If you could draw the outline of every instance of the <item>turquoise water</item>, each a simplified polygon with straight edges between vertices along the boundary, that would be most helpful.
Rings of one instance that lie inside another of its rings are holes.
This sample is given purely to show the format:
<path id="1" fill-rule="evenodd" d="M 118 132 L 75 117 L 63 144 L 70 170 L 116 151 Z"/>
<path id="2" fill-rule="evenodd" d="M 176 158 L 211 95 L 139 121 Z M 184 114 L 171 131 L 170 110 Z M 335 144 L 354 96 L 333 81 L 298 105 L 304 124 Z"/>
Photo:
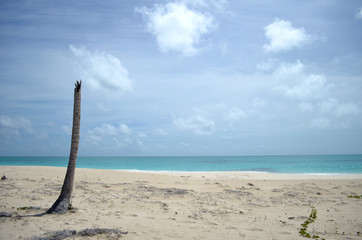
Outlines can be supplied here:
<path id="1" fill-rule="evenodd" d="M 202 171 L 237 171 L 260 172 L 288 173 L 319 174 L 338 174 L 345 173 L 350 174 L 357 173 L 362 174 L 362 154 L 358 155 L 319 155 L 297 156 L 201 156 L 193 157 L 189 156 L 185 157 L 78 157 L 77 164 L 77 168 L 108 169 L 128 170 L 151 171 L 191 171 L 195 172 Z M 67 167 L 68 157 L 0 157 L 0 165 L 35 166 L 46 166 Z"/>

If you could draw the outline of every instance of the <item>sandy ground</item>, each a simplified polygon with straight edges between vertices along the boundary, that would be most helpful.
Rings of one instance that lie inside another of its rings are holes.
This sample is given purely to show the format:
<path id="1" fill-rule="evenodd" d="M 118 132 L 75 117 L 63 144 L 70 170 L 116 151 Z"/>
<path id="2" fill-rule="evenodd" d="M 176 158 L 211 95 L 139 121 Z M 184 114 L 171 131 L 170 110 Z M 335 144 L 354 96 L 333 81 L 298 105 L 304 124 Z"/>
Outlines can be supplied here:
<path id="1" fill-rule="evenodd" d="M 0 217 L 0 239 L 28 239 L 49 232 L 67 229 L 82 230 L 88 228 L 113 228 L 127 232 L 121 239 L 296 239 L 306 239 L 298 234 L 302 224 L 308 219 L 313 207 L 317 210 L 317 219 L 308 225 L 307 232 L 324 239 L 362 239 L 362 199 L 348 198 L 350 196 L 362 195 L 362 175 L 333 175 L 327 176 L 241 173 L 237 172 L 227 173 L 150 173 L 81 169 L 76 170 L 75 188 L 73 192 L 72 204 L 77 210 L 63 214 L 54 214 L 37 217 L 28 216 L 46 211 L 58 197 L 65 173 L 65 168 L 0 166 L 0 176 L 6 175 L 7 179 L 0 181 L 0 212 L 10 213 L 11 217 Z M 68 239 L 111 239 L 112 235 L 98 235 L 93 237 L 76 236 Z M 24 206 L 29 209 L 21 210 Z"/>

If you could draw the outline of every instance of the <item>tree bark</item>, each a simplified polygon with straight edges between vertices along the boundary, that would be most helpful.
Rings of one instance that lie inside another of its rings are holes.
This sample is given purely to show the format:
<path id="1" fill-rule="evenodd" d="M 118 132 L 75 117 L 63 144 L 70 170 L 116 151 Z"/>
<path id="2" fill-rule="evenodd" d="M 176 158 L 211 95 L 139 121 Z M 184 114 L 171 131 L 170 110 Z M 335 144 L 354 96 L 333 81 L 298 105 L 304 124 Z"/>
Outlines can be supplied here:
<path id="1" fill-rule="evenodd" d="M 73 188 L 74 179 L 75 175 L 76 162 L 78 151 L 80 132 L 80 124 L 81 102 L 81 81 L 75 83 L 74 94 L 73 121 L 71 145 L 70 155 L 67 170 L 62 188 L 60 195 L 56 201 L 53 205 L 46 213 L 63 213 L 67 212 L 70 206 L 70 201 Z"/>

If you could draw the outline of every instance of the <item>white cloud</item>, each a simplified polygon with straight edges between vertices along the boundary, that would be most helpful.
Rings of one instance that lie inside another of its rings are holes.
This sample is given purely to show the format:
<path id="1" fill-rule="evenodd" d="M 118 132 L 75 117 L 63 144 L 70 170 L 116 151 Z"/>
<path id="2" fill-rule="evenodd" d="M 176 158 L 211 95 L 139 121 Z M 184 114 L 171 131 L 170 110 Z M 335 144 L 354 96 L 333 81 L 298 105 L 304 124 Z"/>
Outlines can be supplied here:
<path id="1" fill-rule="evenodd" d="M 134 149 L 143 150 L 144 146 L 143 142 L 138 138 L 137 137 L 132 139 L 130 138 L 126 138 L 121 140 L 115 137 L 112 138 L 112 139 L 116 144 L 118 148 L 123 149 Z"/>
<path id="2" fill-rule="evenodd" d="M 298 75 L 302 73 L 304 69 L 304 65 L 298 60 L 297 59 L 296 63 L 281 63 L 277 69 L 273 72 L 274 76 L 279 77 L 279 78 L 282 77 L 282 78 L 289 77 L 292 75 Z"/>
<path id="3" fill-rule="evenodd" d="M 278 60 L 276 59 L 269 59 L 263 62 L 258 63 L 256 67 L 257 71 L 262 72 L 266 72 L 272 70 L 278 62 Z"/>
<path id="4" fill-rule="evenodd" d="M 232 107 L 227 114 L 226 119 L 230 121 L 237 121 L 241 119 L 246 117 L 246 115 L 244 111 L 236 107 Z"/>
<path id="5" fill-rule="evenodd" d="M 359 8 L 356 13 L 355 17 L 358 19 L 362 19 L 362 8 Z"/>
<path id="6" fill-rule="evenodd" d="M 287 97 L 303 100 L 304 101 L 312 99 L 319 99 L 323 98 L 327 96 L 329 91 L 334 85 L 328 83 L 324 75 L 322 74 L 310 74 L 308 75 L 304 74 L 304 66 L 299 60 L 293 64 L 287 64 L 283 63 L 275 70 L 273 74 L 275 78 L 279 80 L 284 81 L 284 84 L 279 85 L 273 89 Z"/>
<path id="7" fill-rule="evenodd" d="M 109 94 L 118 94 L 125 91 L 132 91 L 132 83 L 128 76 L 128 72 L 122 65 L 119 59 L 112 55 L 101 51 L 93 52 L 90 51 L 84 47 L 77 47 L 70 45 L 70 48 L 74 55 L 77 59 L 78 67 L 79 74 L 81 79 L 85 80 L 85 85 L 93 90 L 98 93 L 109 96 Z"/>
<path id="8" fill-rule="evenodd" d="M 294 28 L 291 23 L 291 22 L 283 20 L 276 19 L 274 22 L 268 25 L 264 29 L 266 38 L 271 42 L 263 46 L 264 50 L 268 52 L 274 52 L 285 51 L 289 50 L 293 48 L 300 47 L 307 42 L 311 41 L 312 37 L 311 35 L 307 34 L 303 28 Z"/>
<path id="9" fill-rule="evenodd" d="M 328 99 L 323 101 L 318 104 L 319 110 L 323 113 L 330 113 L 334 114 L 338 117 L 341 117 L 351 115 L 357 115 L 361 112 L 359 108 L 356 104 L 352 103 L 340 103 L 337 99 L 331 98 Z"/>
<path id="10" fill-rule="evenodd" d="M 360 108 L 353 102 L 344 103 L 331 96 L 330 89 L 334 88 L 334 84 L 328 83 L 324 75 L 322 74 L 310 74 L 308 75 L 304 74 L 304 66 L 299 60 L 293 64 L 288 64 L 282 63 L 273 73 L 274 77 L 283 82 L 283 83 L 273 89 L 286 97 L 294 99 L 301 100 L 298 107 L 303 111 L 312 111 L 317 110 L 320 114 L 324 115 L 328 114 L 329 116 L 333 115 L 334 117 L 355 116 L 360 113 Z M 318 125 L 327 125 L 325 120 L 318 119 L 313 122 L 312 126 L 314 127 Z"/>
<path id="11" fill-rule="evenodd" d="M 185 130 L 189 130 L 198 135 L 207 135 L 212 134 L 215 130 L 215 124 L 213 120 L 207 119 L 202 116 L 198 115 L 186 118 L 181 117 L 174 119 L 174 125 L 180 129 Z"/>
<path id="12" fill-rule="evenodd" d="M 137 8 L 136 11 L 142 13 L 147 19 L 147 27 L 150 32 L 156 36 L 157 42 L 160 49 L 162 52 L 177 51 L 181 52 L 186 56 L 192 56 L 196 54 L 197 50 L 196 46 L 200 41 L 202 35 L 208 33 L 214 29 L 215 25 L 212 17 L 209 15 L 194 11 L 190 9 L 183 3 L 168 3 L 164 5 L 155 5 L 153 9 L 149 9 L 145 7 Z"/>
<path id="13" fill-rule="evenodd" d="M 327 95 L 328 90 L 334 85 L 330 84 L 327 84 L 325 77 L 322 75 L 311 74 L 311 75 L 303 77 L 303 78 L 300 82 L 295 85 L 291 86 L 285 85 L 281 85 L 276 87 L 275 90 L 283 94 L 284 96 L 292 98 L 304 100 L 313 99 L 318 99 L 323 97 Z"/>
<path id="14" fill-rule="evenodd" d="M 312 120 L 310 124 L 310 127 L 313 128 L 318 128 L 322 129 L 330 127 L 331 124 L 329 119 L 322 117 L 321 118 L 317 118 Z"/>
<path id="15" fill-rule="evenodd" d="M 119 127 L 120 132 L 124 134 L 129 134 L 131 132 L 129 128 L 124 124 L 120 124 Z"/>
<path id="16" fill-rule="evenodd" d="M 140 138 L 147 138 L 147 134 L 143 133 L 139 133 L 138 136 Z"/>
<path id="17" fill-rule="evenodd" d="M 22 117 L 15 117 L 13 118 L 8 116 L 2 115 L 0 115 L 0 128 L 4 128 L 11 129 L 17 131 L 22 129 L 28 132 L 29 133 L 33 133 L 34 131 L 32 128 L 32 124 L 30 120 Z"/>
<path id="18" fill-rule="evenodd" d="M 3 115 L 0 115 L 0 135 L 4 135 L 8 138 L 14 137 L 19 137 L 23 131 L 35 137 L 42 139 L 48 138 L 48 133 L 44 131 L 37 131 L 32 128 L 32 124 L 31 120 L 28 119 L 23 117 L 11 117 Z"/>
<path id="19" fill-rule="evenodd" d="M 106 136 L 116 136 L 122 134 L 128 134 L 131 132 L 129 128 L 124 124 L 120 124 L 119 126 L 114 126 L 110 124 L 106 123 L 103 123 L 101 126 L 88 130 L 88 135 L 86 139 L 86 140 L 91 142 L 96 143 L 100 141 Z"/>

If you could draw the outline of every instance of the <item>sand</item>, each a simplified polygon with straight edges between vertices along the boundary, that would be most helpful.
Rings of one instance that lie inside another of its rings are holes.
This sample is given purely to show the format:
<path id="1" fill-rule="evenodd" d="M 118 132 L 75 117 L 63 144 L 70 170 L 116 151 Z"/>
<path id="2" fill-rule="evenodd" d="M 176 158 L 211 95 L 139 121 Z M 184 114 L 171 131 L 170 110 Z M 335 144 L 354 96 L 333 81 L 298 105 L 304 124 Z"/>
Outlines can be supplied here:
<path id="1" fill-rule="evenodd" d="M 312 236 L 328 239 L 362 239 L 362 199 L 347 197 L 362 195 L 362 175 L 327 175 L 323 176 L 249 173 L 236 172 L 228 173 L 157 173 L 129 172 L 105 170 L 77 169 L 72 204 L 76 209 L 65 214 L 49 214 L 39 217 L 32 216 L 46 211 L 58 197 L 65 173 L 65 168 L 45 167 L 28 167 L 0 166 L 0 175 L 6 175 L 7 179 L 0 181 L 0 212 L 6 213 L 12 217 L 0 217 L 0 239 L 30 239 L 35 236 L 42 236 L 46 233 L 62 230 L 83 230 L 89 228 L 109 228 L 127 232 L 120 239 L 289 239 L 307 239 L 299 235 L 300 227 L 309 217 L 314 206 L 317 212 L 315 221 L 309 224 L 306 231 Z M 84 237 L 75 235 L 67 239 L 118 239 L 115 235 L 100 234 L 92 237 Z"/>

